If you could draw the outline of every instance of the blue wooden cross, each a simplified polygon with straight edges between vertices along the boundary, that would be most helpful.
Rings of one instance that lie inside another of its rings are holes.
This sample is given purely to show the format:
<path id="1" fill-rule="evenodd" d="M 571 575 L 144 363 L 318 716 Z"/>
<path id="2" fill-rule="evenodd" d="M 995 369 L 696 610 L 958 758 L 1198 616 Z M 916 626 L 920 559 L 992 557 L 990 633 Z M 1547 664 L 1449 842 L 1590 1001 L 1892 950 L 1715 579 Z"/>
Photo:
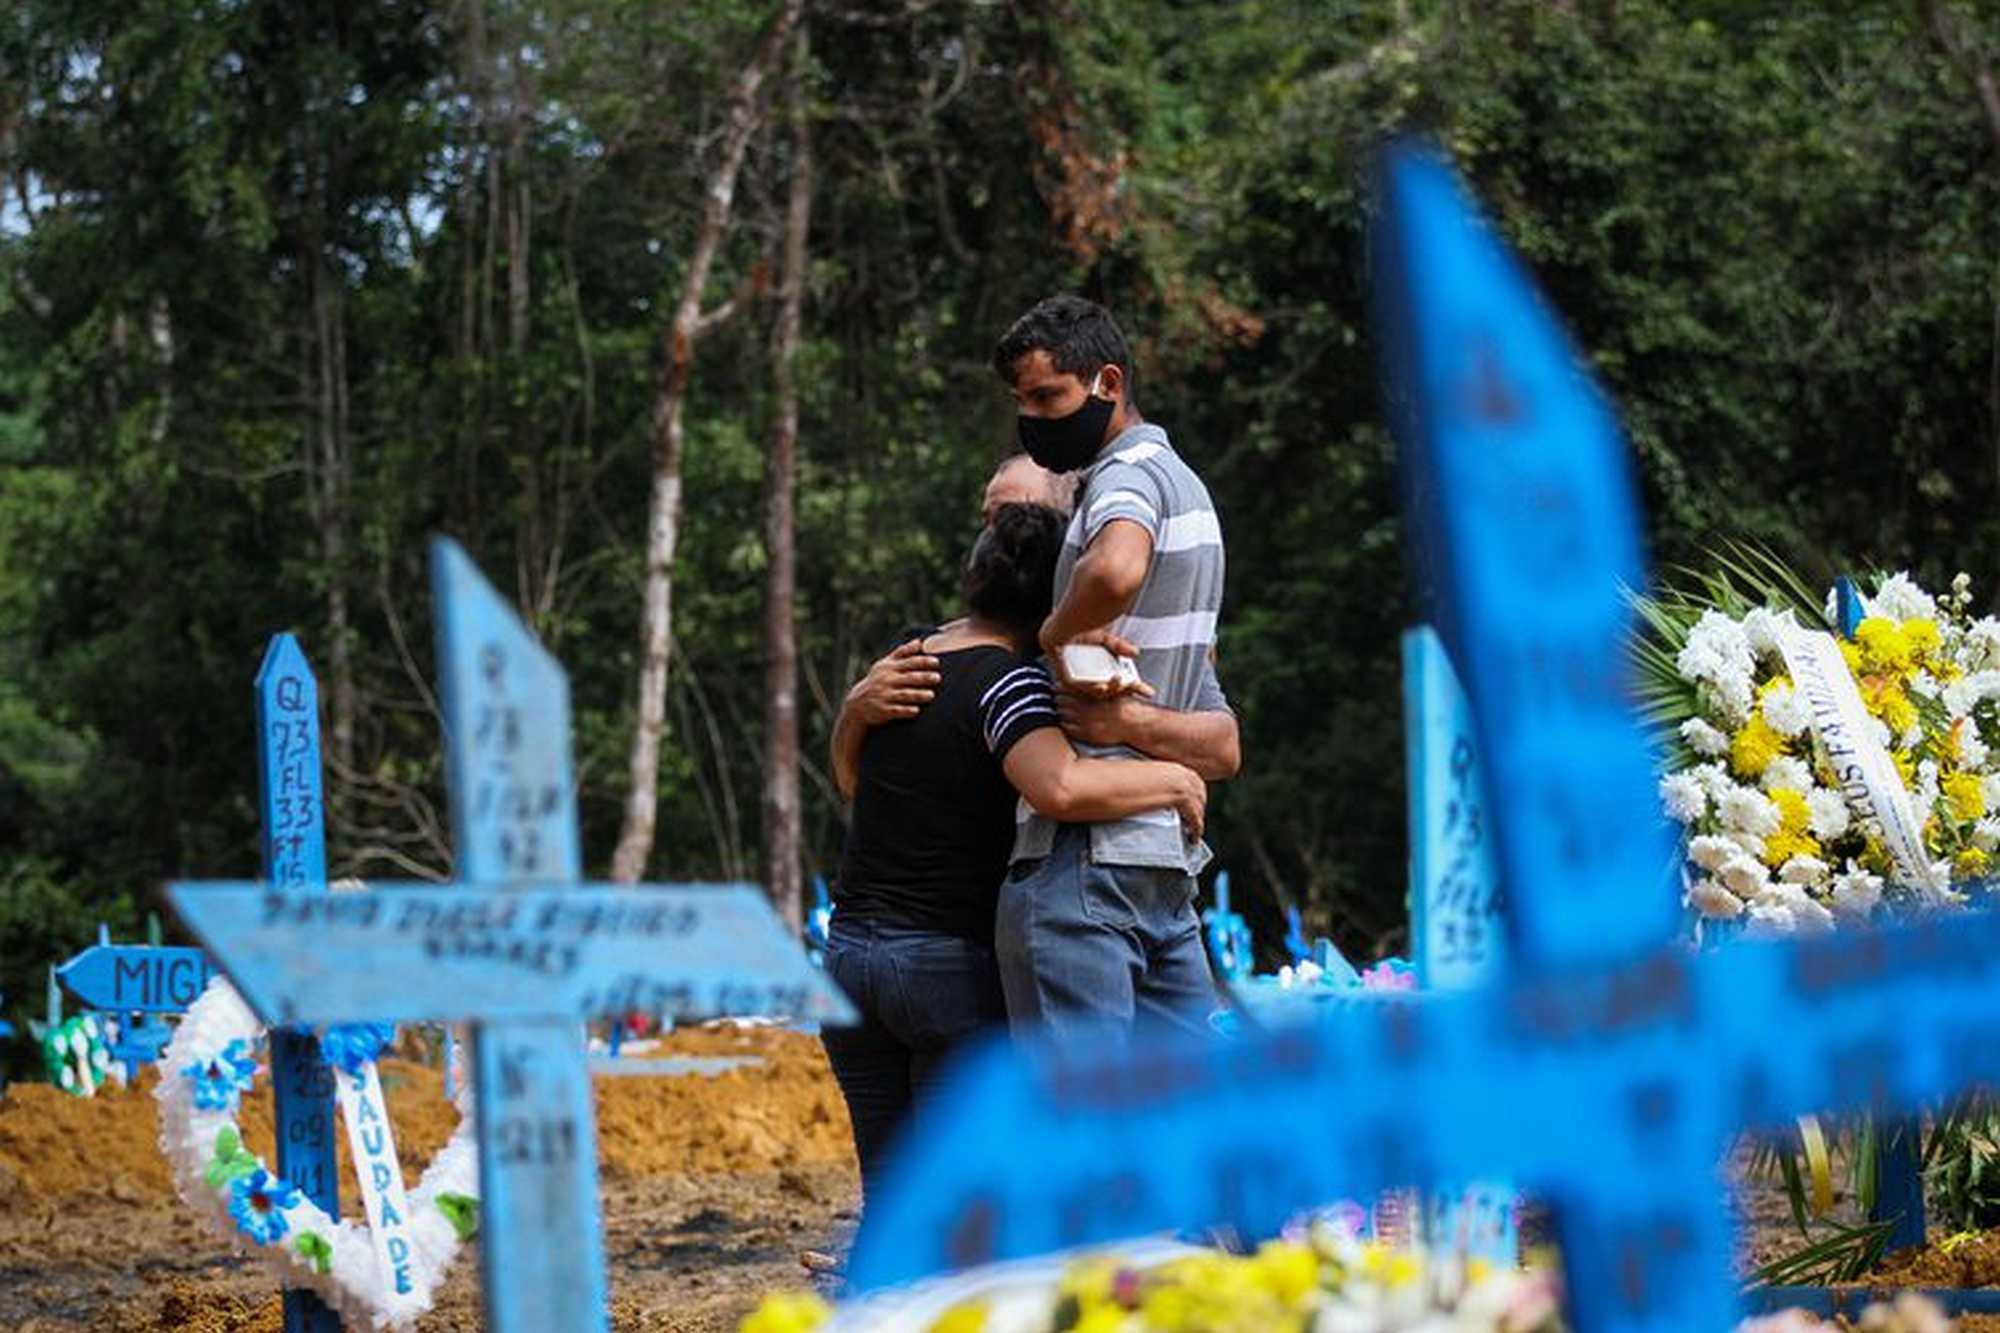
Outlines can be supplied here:
<path id="1" fill-rule="evenodd" d="M 281 632 L 270 639 L 254 681 L 258 735 L 262 863 L 265 886 L 275 895 L 304 898 L 327 894 L 322 757 L 316 676 L 295 636 Z M 335 1081 L 312 1032 L 274 1026 L 270 1033 L 271 1074 L 274 1088 L 278 1172 L 332 1217 L 339 1217 Z M 339 1333 L 340 1319 L 313 1292 L 289 1287 L 284 1293 L 285 1333 Z"/>
<path id="2" fill-rule="evenodd" d="M 1734 1135 L 1819 1110 L 1906 1107 L 2000 1075 L 1990 1022 L 2000 1010 L 2000 916 L 1964 914 L 1875 932 L 1742 944 L 1701 956 L 1674 945 L 1673 844 L 1657 813 L 1646 740 L 1625 695 L 1623 587 L 1644 587 L 1631 480 L 1612 415 L 1517 265 L 1430 152 L 1403 145 L 1384 159 L 1377 294 L 1415 510 L 1411 526 L 1432 548 L 1443 639 L 1464 672 L 1494 802 L 1488 821 L 1509 906 L 1511 965 L 1498 983 L 1409 1005 L 1315 1007 L 1301 1023 L 1224 1044 L 1168 1035 L 1121 1051 L 984 1049 L 911 1132 L 872 1201 L 849 1270 L 860 1289 L 943 1269 L 1164 1229 L 1232 1222 L 1255 1235 L 1310 1204 L 1409 1184 L 1505 1176 L 1548 1198 L 1554 1207 L 1576 1327 L 1682 1333 L 1730 1327 L 1737 1311 L 1718 1163 Z"/>
<path id="3" fill-rule="evenodd" d="M 780 1012 L 833 1022 L 852 1019 L 846 999 L 806 959 L 761 892 L 747 885 L 581 885 L 566 676 L 454 543 L 439 539 L 431 554 L 458 883 L 381 886 L 370 893 L 294 895 L 258 884 L 173 884 L 167 891 L 175 908 L 267 1023 L 471 1021 L 481 1159 L 481 1228 L 488 1323 L 498 1333 L 580 1333 L 607 1328 L 606 1287 L 584 1018 L 640 1010 L 679 1017 Z"/>

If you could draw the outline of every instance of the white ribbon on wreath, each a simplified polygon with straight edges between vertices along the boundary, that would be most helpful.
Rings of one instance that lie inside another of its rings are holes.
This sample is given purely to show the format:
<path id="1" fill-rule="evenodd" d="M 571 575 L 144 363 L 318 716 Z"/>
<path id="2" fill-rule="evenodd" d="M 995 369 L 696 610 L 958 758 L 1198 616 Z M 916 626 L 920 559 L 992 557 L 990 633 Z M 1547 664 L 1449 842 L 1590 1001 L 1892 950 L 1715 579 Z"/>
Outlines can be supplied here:
<path id="1" fill-rule="evenodd" d="M 161 1075 L 155 1094 L 160 1106 L 161 1143 L 184 1201 L 288 1285 L 312 1289 L 352 1327 L 406 1328 L 431 1307 L 453 1261 L 478 1224 L 478 1165 L 474 1115 L 467 1080 L 458 1079 L 458 1125 L 405 1200 L 401 1198 L 401 1177 L 373 1058 L 358 1058 L 352 1045 L 333 1052 L 351 1068 L 334 1072 L 369 1216 L 388 1222 L 382 1233 L 357 1221 L 333 1218 L 246 1147 L 237 1119 L 242 1095 L 253 1087 L 265 1027 L 225 978 L 217 975 L 187 1013 L 161 1058 Z"/>

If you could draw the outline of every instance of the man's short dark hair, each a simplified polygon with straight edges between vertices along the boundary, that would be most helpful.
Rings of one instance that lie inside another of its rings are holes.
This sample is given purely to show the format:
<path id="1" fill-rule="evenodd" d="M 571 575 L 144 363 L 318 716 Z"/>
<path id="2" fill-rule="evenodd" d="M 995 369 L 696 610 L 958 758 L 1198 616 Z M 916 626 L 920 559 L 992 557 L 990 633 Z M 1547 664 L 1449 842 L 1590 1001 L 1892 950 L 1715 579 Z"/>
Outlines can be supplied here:
<path id="1" fill-rule="evenodd" d="M 1134 374 L 1128 342 L 1107 308 L 1077 295 L 1063 294 L 1044 299 L 1015 321 L 997 343 L 992 362 L 1000 378 L 1011 385 L 1015 379 L 1015 368 L 1021 359 L 1035 350 L 1047 351 L 1057 371 L 1074 375 L 1088 383 L 1104 365 L 1118 365 L 1124 377 L 1126 398 L 1133 398 Z"/>
<path id="2" fill-rule="evenodd" d="M 1037 630 L 1052 609 L 1055 568 L 1062 546 L 1066 524 L 1062 515 L 1048 506 L 1015 501 L 998 507 L 991 524 L 980 533 L 967 560 L 961 583 L 962 598 L 967 611 L 1014 629 Z"/>

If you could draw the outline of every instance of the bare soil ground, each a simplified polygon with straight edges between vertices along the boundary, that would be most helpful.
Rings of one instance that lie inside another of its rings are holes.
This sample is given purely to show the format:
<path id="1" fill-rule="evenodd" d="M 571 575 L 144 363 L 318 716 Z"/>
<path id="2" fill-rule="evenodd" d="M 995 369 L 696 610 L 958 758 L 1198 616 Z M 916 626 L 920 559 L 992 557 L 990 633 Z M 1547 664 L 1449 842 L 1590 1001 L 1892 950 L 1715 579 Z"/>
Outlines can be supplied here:
<path id="1" fill-rule="evenodd" d="M 729 1330 L 765 1291 L 809 1284 L 797 1258 L 802 1249 L 841 1249 L 852 1234 L 858 1191 L 845 1109 L 815 1039 L 784 1031 L 724 1028 L 676 1033 L 656 1055 L 750 1055 L 761 1063 L 709 1076 L 599 1078 L 596 1085 L 613 1326 L 623 1332 Z M 39 1085 L 17 1085 L 0 1097 L 0 1329 L 30 1333 L 279 1333 L 283 1323 L 272 1279 L 178 1203 L 160 1156 L 150 1082 L 80 1101 Z M 455 1122 L 434 1070 L 392 1060 L 384 1070 L 406 1173 L 413 1182 Z M 476 1246 L 469 1248 L 420 1333 L 480 1330 Z M 241 1117 L 251 1147 L 269 1157 L 269 1100 L 260 1096 Z"/>

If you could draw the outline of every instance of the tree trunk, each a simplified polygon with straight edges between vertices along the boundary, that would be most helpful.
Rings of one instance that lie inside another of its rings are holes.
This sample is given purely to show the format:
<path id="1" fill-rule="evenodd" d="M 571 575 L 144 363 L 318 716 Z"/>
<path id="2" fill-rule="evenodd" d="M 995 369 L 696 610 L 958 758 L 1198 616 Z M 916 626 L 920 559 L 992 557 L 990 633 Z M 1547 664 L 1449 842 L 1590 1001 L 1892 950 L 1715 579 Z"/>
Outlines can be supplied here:
<path id="1" fill-rule="evenodd" d="M 794 507 L 798 424 L 796 361 L 809 256 L 807 246 L 813 187 L 810 128 L 805 109 L 809 54 L 807 29 L 802 23 L 795 40 L 794 65 L 787 96 L 793 147 L 785 226 L 780 310 L 772 338 L 772 380 L 776 409 L 764 472 L 764 538 L 767 561 L 765 624 L 766 662 L 765 750 L 763 812 L 765 883 L 777 912 L 796 933 L 802 931 L 804 916 L 797 685 Z"/>
<path id="2" fill-rule="evenodd" d="M 1957 15 L 1947 12 L 1940 0 L 1918 0 L 1917 9 L 1919 18 L 1937 49 L 1968 81 L 1984 115 L 1996 152 L 2000 152 L 2000 82 L 1984 53 L 1978 49 L 1976 37 L 1967 34 Z"/>
<path id="3" fill-rule="evenodd" d="M 664 362 L 650 415 L 654 470 L 649 506 L 637 711 L 629 759 L 629 788 L 621 833 L 612 860 L 611 879 L 622 883 L 638 882 L 650 858 L 656 830 L 659 751 L 664 728 L 667 674 L 671 640 L 672 574 L 679 531 L 685 434 L 684 411 L 696 342 L 704 330 L 727 317 L 734 305 L 704 314 L 701 305 L 713 261 L 731 217 L 737 180 L 758 116 L 758 95 L 799 19 L 805 0 L 786 0 L 730 91 L 720 157 L 707 185 L 702 212 L 677 305 L 664 339 Z"/>

